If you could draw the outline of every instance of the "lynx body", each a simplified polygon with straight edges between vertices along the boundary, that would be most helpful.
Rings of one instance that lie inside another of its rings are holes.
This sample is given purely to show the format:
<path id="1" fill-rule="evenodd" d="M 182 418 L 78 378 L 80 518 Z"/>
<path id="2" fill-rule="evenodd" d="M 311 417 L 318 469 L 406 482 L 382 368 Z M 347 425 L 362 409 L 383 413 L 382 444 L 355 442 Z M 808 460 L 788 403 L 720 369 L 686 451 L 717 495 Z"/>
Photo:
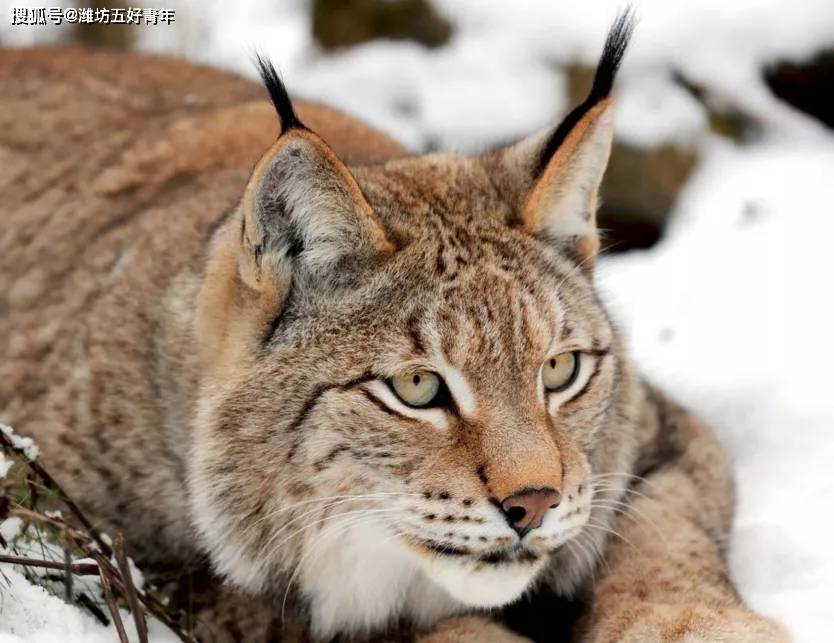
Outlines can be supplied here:
<path id="1" fill-rule="evenodd" d="M 108 530 L 124 532 L 136 557 L 151 568 L 199 565 L 204 559 L 236 589 L 266 598 L 271 634 L 289 638 L 287 622 L 301 623 L 302 637 L 369 639 L 395 631 L 434 642 L 519 640 L 518 636 L 478 615 L 539 591 L 586 599 L 588 607 L 574 634 L 584 640 L 784 640 L 779 628 L 745 610 L 724 571 L 723 548 L 733 511 L 729 463 L 708 430 L 639 379 L 593 287 L 596 197 L 613 135 L 611 87 L 631 29 L 623 17 L 610 33 L 590 96 L 556 128 L 483 156 L 436 155 L 411 157 L 387 137 L 327 108 L 291 102 L 267 62 L 260 65 L 279 117 L 274 116 L 248 83 L 182 63 L 71 51 L 59 59 L 47 51 L 0 53 L 2 95 L 0 283 L 0 418 L 37 439 L 55 476 Z M 238 622 L 233 638 L 262 638 L 266 632 Z M 277 130 L 278 139 L 250 170 Z"/>

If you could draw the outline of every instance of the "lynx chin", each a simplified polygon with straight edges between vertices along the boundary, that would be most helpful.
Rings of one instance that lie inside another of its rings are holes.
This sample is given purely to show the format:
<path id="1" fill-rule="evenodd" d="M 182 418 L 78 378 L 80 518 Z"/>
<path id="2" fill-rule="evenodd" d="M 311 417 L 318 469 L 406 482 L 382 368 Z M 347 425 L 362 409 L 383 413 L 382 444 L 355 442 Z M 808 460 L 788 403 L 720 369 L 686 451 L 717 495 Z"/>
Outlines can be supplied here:
<path id="1" fill-rule="evenodd" d="M 612 142 L 614 80 L 633 28 L 627 11 L 610 28 L 588 97 L 555 127 L 482 155 L 434 154 L 413 157 L 381 133 L 327 107 L 292 102 L 270 62 L 256 61 L 278 117 L 246 81 L 172 60 L 72 50 L 60 65 L 42 51 L 0 53 L 0 99 L 23 122 L 18 134 L 45 140 L 7 146 L 18 181 L 0 181 L 0 311 L 0 418 L 39 441 L 45 463 L 91 515 L 112 532 L 122 532 L 149 574 L 211 568 L 217 599 L 195 607 L 204 639 L 415 641 L 443 643 L 540 640 L 785 642 L 781 628 L 746 609 L 729 579 L 724 557 L 733 504 L 729 463 L 714 436 L 696 418 L 640 379 L 625 351 L 623 340 L 594 292 L 594 263 L 601 244 L 594 213 Z M 80 74 L 95 75 L 114 94 L 100 95 Z M 54 123 L 50 119 L 58 102 L 66 109 Z"/>

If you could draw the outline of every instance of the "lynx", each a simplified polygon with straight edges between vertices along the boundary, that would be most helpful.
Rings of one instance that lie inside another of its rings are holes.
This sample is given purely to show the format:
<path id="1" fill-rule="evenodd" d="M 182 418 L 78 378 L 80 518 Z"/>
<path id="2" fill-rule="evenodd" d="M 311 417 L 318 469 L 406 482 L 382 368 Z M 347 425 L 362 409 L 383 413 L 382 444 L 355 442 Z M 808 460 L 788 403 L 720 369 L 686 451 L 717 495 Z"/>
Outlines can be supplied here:
<path id="1" fill-rule="evenodd" d="M 125 533 L 132 554 L 149 569 L 196 569 L 207 561 L 225 586 L 203 616 L 216 619 L 206 638 L 305 640 L 419 640 L 425 643 L 544 640 L 784 642 L 781 627 L 746 609 L 727 574 L 725 554 L 733 503 L 730 465 L 717 440 L 697 419 L 640 378 L 624 351 L 623 340 L 594 292 L 594 264 L 600 245 L 594 211 L 612 140 L 613 82 L 632 29 L 624 14 L 608 35 L 589 96 L 556 127 L 485 155 L 409 155 L 388 137 L 325 107 L 292 102 L 270 62 L 258 61 L 278 119 L 247 82 L 170 60 L 77 51 L 8 51 L 0 54 L 3 234 L 0 238 L 0 419 L 38 440 L 46 466 L 108 531 Z M 249 172 L 254 157 L 280 125 L 276 140 Z"/>

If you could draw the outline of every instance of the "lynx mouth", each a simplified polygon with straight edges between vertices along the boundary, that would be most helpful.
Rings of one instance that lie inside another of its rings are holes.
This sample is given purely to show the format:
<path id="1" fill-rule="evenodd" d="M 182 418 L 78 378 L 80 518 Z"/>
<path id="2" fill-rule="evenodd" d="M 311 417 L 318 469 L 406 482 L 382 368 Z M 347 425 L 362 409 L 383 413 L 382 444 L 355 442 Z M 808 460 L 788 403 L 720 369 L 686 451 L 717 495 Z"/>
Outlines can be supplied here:
<path id="1" fill-rule="evenodd" d="M 426 539 L 410 538 L 409 543 L 412 547 L 422 553 L 428 553 L 439 558 L 455 559 L 465 562 L 472 562 L 487 565 L 522 563 L 535 563 L 543 558 L 543 554 L 532 550 L 520 543 L 516 543 L 510 546 L 485 552 L 471 550 L 465 547 L 453 546 Z"/>
<path id="2" fill-rule="evenodd" d="M 534 551 L 519 542 L 501 548 L 480 551 L 465 547 L 451 546 L 430 539 L 411 537 L 406 540 L 411 551 L 417 554 L 421 566 L 428 577 L 453 598 L 465 605 L 481 608 L 494 608 L 509 604 L 523 594 L 546 563 L 546 553 Z"/>

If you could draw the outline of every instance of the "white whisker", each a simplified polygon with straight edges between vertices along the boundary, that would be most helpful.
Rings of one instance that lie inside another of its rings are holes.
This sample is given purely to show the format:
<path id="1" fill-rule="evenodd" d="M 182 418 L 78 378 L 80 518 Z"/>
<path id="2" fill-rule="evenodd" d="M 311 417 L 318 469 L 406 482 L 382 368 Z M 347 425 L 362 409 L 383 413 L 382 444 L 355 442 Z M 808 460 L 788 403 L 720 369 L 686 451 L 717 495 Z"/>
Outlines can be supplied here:
<path id="1" fill-rule="evenodd" d="M 589 520 L 586 524 L 586 527 L 594 529 L 608 533 L 613 535 L 621 539 L 635 549 L 635 550 L 640 551 L 638 547 L 630 540 L 624 536 L 614 529 L 610 528 Z"/>
<path id="2" fill-rule="evenodd" d="M 270 537 L 268 541 L 261 548 L 266 549 L 277 537 L 292 525 L 302 520 L 309 515 L 324 511 L 336 506 L 346 504 L 360 500 L 375 500 L 382 499 L 369 494 L 362 494 L 364 495 L 348 496 L 341 500 L 336 501 L 319 507 L 315 507 L 290 520 L 274 533 Z M 407 495 L 415 496 L 419 494 L 409 494 Z"/>
<path id="3" fill-rule="evenodd" d="M 325 503 L 338 500 L 361 499 L 378 499 L 393 496 L 404 496 L 419 497 L 420 494 L 405 492 L 375 492 L 367 494 L 354 494 L 330 496 L 310 499 L 293 503 L 276 509 L 259 518 L 251 524 L 240 534 L 244 538 L 249 531 L 266 520 L 272 519 L 282 514 L 293 510 L 299 507 L 316 503 Z"/>

